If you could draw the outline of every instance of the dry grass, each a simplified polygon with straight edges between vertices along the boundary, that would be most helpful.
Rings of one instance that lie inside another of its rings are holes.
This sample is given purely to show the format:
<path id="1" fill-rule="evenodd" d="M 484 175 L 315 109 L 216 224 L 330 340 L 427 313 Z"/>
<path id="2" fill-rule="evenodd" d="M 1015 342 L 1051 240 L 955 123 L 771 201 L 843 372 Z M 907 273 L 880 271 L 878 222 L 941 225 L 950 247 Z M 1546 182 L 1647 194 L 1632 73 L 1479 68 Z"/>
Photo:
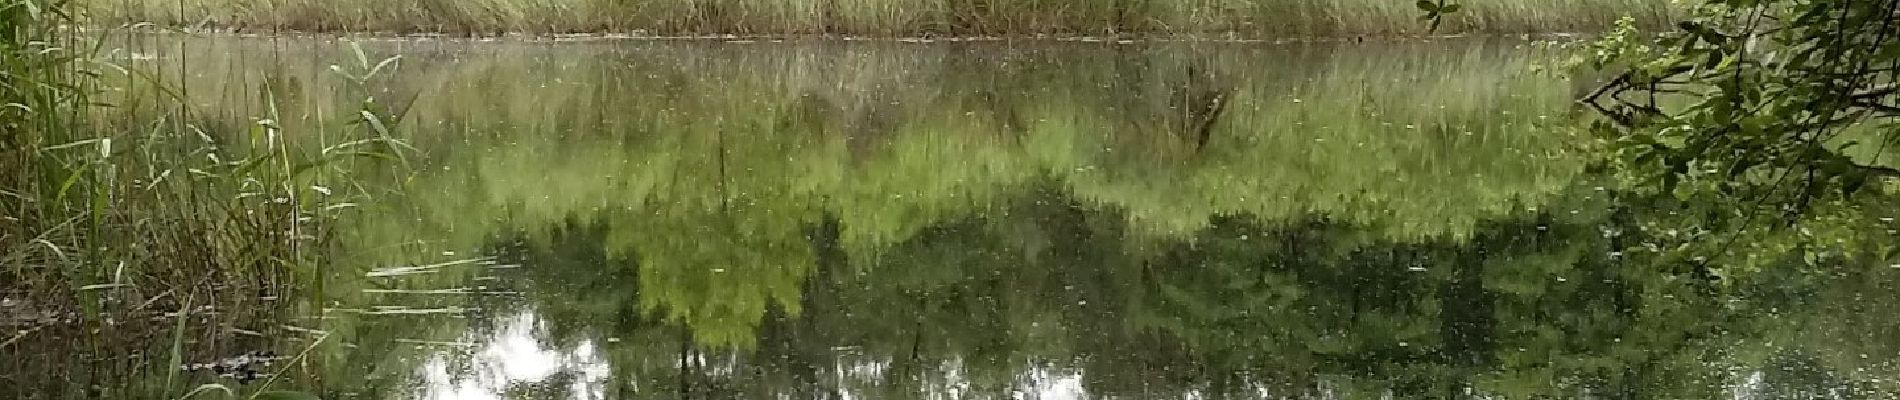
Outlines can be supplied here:
<path id="1" fill-rule="evenodd" d="M 659 35 L 720 34 L 835 34 L 889 36 L 944 35 L 1234 35 L 1239 37 L 1420 34 L 1425 28 L 1411 2 L 1392 0 L 535 0 L 79 0 L 91 15 L 106 23 L 154 22 L 161 25 L 263 31 L 441 32 L 461 34 L 623 32 L 643 32 Z M 1463 0 L 1464 10 L 1447 21 L 1442 31 L 1499 33 L 1591 31 L 1606 27 L 1619 16 L 1632 16 L 1650 25 L 1668 20 L 1674 9 L 1667 0 Z"/>

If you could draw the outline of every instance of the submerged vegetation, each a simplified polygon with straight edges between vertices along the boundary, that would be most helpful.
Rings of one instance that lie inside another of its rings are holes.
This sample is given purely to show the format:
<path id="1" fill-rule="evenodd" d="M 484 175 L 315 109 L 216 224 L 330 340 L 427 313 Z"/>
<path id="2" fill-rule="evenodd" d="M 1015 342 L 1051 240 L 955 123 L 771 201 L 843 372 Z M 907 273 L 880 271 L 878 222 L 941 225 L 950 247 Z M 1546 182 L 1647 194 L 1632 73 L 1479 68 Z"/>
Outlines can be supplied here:
<path id="1" fill-rule="evenodd" d="M 519 33 L 643 33 L 661 35 L 729 34 L 753 35 L 830 34 L 888 36 L 971 35 L 1206 35 L 1253 38 L 1293 35 L 1392 35 L 1425 33 L 1412 2 L 1392 0 L 659 0 L 284 0 L 263 2 L 242 0 L 80 0 L 85 9 L 106 24 L 150 22 L 174 27 L 211 27 L 251 32 L 320 31 L 480 34 Z M 1632 16 L 1651 26 L 1666 25 L 1676 6 L 1669 0 L 1461 0 L 1461 10 L 1445 19 L 1440 32 L 1481 32 L 1506 33 L 1597 31 L 1621 16 Z"/>

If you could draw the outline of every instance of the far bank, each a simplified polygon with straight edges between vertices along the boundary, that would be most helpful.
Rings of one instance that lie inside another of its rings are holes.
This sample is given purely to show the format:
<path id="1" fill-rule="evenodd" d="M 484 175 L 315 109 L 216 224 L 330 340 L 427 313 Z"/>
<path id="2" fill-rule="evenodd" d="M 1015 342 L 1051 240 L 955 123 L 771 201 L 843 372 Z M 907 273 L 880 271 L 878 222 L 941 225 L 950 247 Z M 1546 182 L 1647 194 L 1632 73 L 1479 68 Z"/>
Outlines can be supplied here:
<path id="1" fill-rule="evenodd" d="M 505 32 L 535 34 L 625 32 L 666 35 L 739 34 L 830 34 L 884 36 L 1070 35 L 1111 36 L 1218 35 L 1234 38 L 1305 36 L 1412 35 L 1428 33 L 1413 3 L 1399 0 L 271 0 L 75 0 L 95 22 L 111 25 L 148 22 L 165 26 L 253 31 L 442 33 L 487 35 Z M 1461 10 L 1447 18 L 1437 33 L 1519 33 L 1600 31 L 1625 15 L 1648 27 L 1665 24 L 1678 9 L 1667 0 L 1461 0 Z"/>

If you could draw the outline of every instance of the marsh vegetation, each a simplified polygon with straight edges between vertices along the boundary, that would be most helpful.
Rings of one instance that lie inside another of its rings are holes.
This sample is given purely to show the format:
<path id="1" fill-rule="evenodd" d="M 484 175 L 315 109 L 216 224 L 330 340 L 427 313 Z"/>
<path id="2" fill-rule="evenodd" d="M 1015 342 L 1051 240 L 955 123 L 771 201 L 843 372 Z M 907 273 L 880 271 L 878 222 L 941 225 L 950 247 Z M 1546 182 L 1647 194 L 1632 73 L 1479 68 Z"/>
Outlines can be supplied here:
<path id="1" fill-rule="evenodd" d="M 80 30 L 55 2 L 1 0 L 8 25 L 0 96 L 0 398 L 711 398 L 1879 398 L 1899 391 L 1895 204 L 1880 180 L 1852 194 L 1819 193 L 1767 224 L 1747 222 L 1758 192 L 1709 193 L 1663 190 L 1618 160 L 1629 136 L 1590 128 L 1601 116 L 1573 102 L 1598 86 L 1558 75 L 1575 48 L 1500 37 L 1270 43 L 1219 41 L 781 41 L 515 40 L 375 37 L 202 35 Z M 1417 33 L 1411 4 L 1324 2 L 829 2 L 247 2 L 131 0 L 72 4 L 86 20 L 262 30 L 531 33 L 651 30 L 649 34 L 1100 35 L 1228 34 L 1239 36 Z M 1450 32 L 1587 30 L 1628 13 L 1632 29 L 1664 14 L 1660 4 L 1581 1 L 1537 5 L 1470 1 L 1443 26 Z M 1852 153 L 1870 165 L 1886 164 L 1879 151 Z"/>

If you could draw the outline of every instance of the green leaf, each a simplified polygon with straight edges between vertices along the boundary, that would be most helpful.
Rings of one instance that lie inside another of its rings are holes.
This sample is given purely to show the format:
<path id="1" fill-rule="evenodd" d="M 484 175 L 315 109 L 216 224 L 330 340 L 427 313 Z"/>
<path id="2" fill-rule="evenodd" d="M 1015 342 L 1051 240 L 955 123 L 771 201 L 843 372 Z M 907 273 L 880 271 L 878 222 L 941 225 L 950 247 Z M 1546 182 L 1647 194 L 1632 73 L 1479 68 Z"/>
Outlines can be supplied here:
<path id="1" fill-rule="evenodd" d="M 1449 14 L 1457 12 L 1462 8 L 1462 4 L 1449 4 L 1440 8 L 1439 13 L 1445 14 Z"/>
<path id="2" fill-rule="evenodd" d="M 195 292 L 187 294 L 184 306 L 179 309 L 175 322 L 173 336 L 170 351 L 170 365 L 183 365 L 183 342 L 185 333 L 186 323 Z M 186 397 L 194 396 L 202 391 L 217 389 L 223 389 L 228 397 L 231 393 L 227 387 L 209 385 L 203 385 L 187 393 Z M 177 379 L 178 368 L 168 368 L 166 387 L 168 393 Z"/>
<path id="3" fill-rule="evenodd" d="M 360 67 L 365 70 L 369 69 L 371 65 L 367 56 L 361 47 L 359 42 L 353 40 L 349 42 L 351 50 L 352 50 Z"/>
<path id="4" fill-rule="evenodd" d="M 364 74 L 365 79 L 378 75 L 385 67 L 398 61 L 401 57 L 400 55 L 387 58 L 377 64 Z"/>
<path id="5" fill-rule="evenodd" d="M 1437 13 L 1439 10 L 1439 6 L 1435 3 L 1429 0 L 1419 0 L 1414 4 L 1419 10 L 1431 13 Z"/>
<path id="6" fill-rule="evenodd" d="M 258 393 L 251 398 L 254 400 L 321 400 L 316 396 L 308 393 L 293 391 L 267 391 Z"/>
<path id="7" fill-rule="evenodd" d="M 240 176 L 248 173 L 263 165 L 264 162 L 274 158 L 277 153 L 270 153 L 248 159 L 232 169 L 231 174 Z"/>
<path id="8" fill-rule="evenodd" d="M 49 151 L 58 150 L 93 144 L 98 142 L 102 139 L 88 139 L 42 148 L 41 150 Z"/>

